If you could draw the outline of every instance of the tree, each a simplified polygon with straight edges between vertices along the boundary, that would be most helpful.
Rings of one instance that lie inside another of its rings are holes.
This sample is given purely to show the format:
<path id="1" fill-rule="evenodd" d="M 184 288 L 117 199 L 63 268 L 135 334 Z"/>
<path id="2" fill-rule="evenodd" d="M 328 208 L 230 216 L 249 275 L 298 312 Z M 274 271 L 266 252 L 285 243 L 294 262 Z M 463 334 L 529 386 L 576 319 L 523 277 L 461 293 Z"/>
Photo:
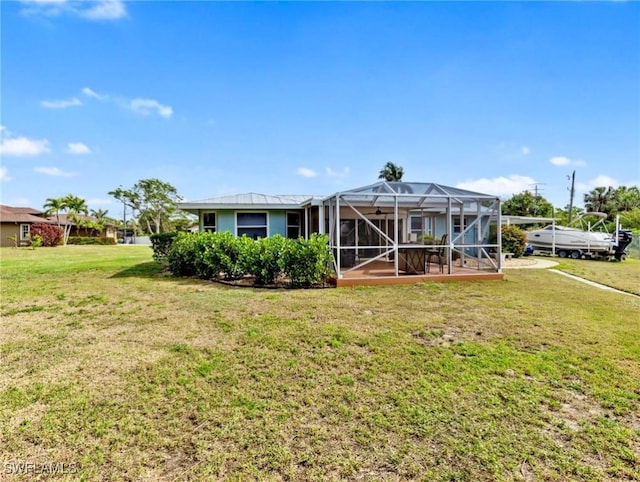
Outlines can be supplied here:
<path id="1" fill-rule="evenodd" d="M 584 203 L 587 211 L 595 211 L 605 213 L 612 219 L 617 215 L 640 207 L 640 189 L 636 186 L 626 187 L 628 186 L 621 186 L 614 188 L 611 186 L 599 186 L 584 195 Z"/>
<path id="2" fill-rule="evenodd" d="M 108 193 L 127 206 L 131 208 L 134 218 L 137 211 L 138 215 L 138 221 L 146 226 L 148 234 L 154 234 L 166 231 L 169 224 L 168 221 L 177 208 L 176 205 L 183 197 L 179 196 L 175 187 L 168 183 L 153 178 L 139 180 L 131 189 L 124 189 L 121 187 Z"/>
<path id="3" fill-rule="evenodd" d="M 635 230 L 640 230 L 640 207 L 637 207 L 630 210 L 620 213 L 620 219 L 621 223 L 624 228 Z"/>
<path id="4" fill-rule="evenodd" d="M 613 210 L 614 190 L 611 185 L 610 187 L 600 186 L 595 188 L 588 193 L 584 195 L 584 203 L 586 211 L 599 212 L 609 214 Z"/>
<path id="5" fill-rule="evenodd" d="M 85 223 L 85 226 L 100 233 L 104 231 L 108 223 L 114 223 L 111 219 L 107 217 L 108 210 L 99 209 L 97 210 L 92 209 L 90 212 L 91 216 L 96 220 L 90 220 Z"/>
<path id="6" fill-rule="evenodd" d="M 46 214 L 55 214 L 59 228 L 61 225 L 59 216 L 61 212 L 65 212 L 67 216 L 67 222 L 65 225 L 63 233 L 63 242 L 65 246 L 67 244 L 70 233 L 72 227 L 72 223 L 79 225 L 81 222 L 80 214 L 88 214 L 88 208 L 85 200 L 72 194 L 67 194 L 69 195 L 59 198 L 48 198 L 43 206 L 46 210 Z"/>
<path id="7" fill-rule="evenodd" d="M 391 162 L 387 162 L 384 166 L 379 173 L 378 179 L 383 179 L 386 181 L 401 181 L 404 174 L 403 168 Z"/>
<path id="8" fill-rule="evenodd" d="M 636 208 L 640 208 L 640 189 L 636 186 L 627 187 L 625 186 L 621 186 L 614 190 L 613 196 L 615 207 L 615 212 L 620 213 L 630 211 Z"/>
<path id="9" fill-rule="evenodd" d="M 64 202 L 64 198 L 47 198 L 45 203 L 43 207 L 47 216 L 54 214 L 56 218 L 58 227 L 60 228 L 60 220 L 59 216 L 60 212 L 65 210 L 66 207 Z"/>
<path id="10" fill-rule="evenodd" d="M 69 194 L 62 199 L 67 212 L 67 220 L 72 222 L 78 226 L 81 225 L 82 219 L 80 216 L 88 214 L 88 207 L 85 200 L 71 194 Z M 72 223 L 67 222 L 64 233 L 64 243 L 66 246 L 71 231 Z"/>
<path id="11" fill-rule="evenodd" d="M 108 210 L 99 209 L 97 210 L 91 209 L 90 214 L 98 220 L 106 219 L 107 213 L 108 215 Z"/>
<path id="12" fill-rule="evenodd" d="M 573 206 L 572 209 L 571 218 L 569 215 L 569 205 L 566 205 L 564 209 L 558 208 L 555 212 L 555 217 L 557 221 L 557 224 L 562 225 L 569 225 L 569 219 L 575 220 L 581 217 L 585 213 L 584 209 L 579 207 Z"/>
<path id="13" fill-rule="evenodd" d="M 530 191 L 526 190 L 523 192 L 512 196 L 501 204 L 502 215 L 523 216 L 550 217 L 553 215 L 553 205 L 543 197 L 540 195 L 533 195 Z"/>

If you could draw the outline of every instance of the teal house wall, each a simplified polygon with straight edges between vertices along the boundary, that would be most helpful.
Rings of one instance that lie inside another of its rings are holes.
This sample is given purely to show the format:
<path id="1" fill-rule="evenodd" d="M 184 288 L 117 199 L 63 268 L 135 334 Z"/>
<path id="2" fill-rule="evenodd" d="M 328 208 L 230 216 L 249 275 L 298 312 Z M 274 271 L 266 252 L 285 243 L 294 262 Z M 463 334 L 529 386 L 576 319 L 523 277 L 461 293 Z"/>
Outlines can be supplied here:
<path id="1" fill-rule="evenodd" d="M 269 211 L 268 220 L 268 231 L 270 236 L 277 234 L 281 235 L 286 237 L 287 232 L 286 219 L 286 211 L 279 210 L 277 211 Z"/>
<path id="2" fill-rule="evenodd" d="M 205 212 L 216 212 L 216 231 L 221 232 L 229 231 L 236 236 L 236 213 L 241 212 L 266 212 L 255 210 L 217 210 Z M 268 233 L 269 237 L 278 234 L 285 236 L 287 235 L 287 211 L 283 210 L 271 210 L 267 212 Z M 202 211 L 199 216 L 199 221 L 200 231 L 203 228 Z"/>
<path id="3" fill-rule="evenodd" d="M 235 235 L 235 211 L 217 211 L 217 231 L 222 232 L 229 231 Z"/>

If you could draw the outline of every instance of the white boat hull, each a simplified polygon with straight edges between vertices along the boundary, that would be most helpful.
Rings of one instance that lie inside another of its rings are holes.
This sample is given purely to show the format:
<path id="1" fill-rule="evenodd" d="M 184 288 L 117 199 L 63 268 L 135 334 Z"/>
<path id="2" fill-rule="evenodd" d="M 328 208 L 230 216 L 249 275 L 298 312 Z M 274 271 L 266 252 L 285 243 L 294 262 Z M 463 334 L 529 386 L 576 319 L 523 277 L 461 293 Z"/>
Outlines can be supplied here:
<path id="1" fill-rule="evenodd" d="M 535 249 L 548 251 L 554 248 L 556 252 L 563 251 L 573 252 L 578 251 L 582 253 L 611 253 L 614 248 L 614 243 L 613 236 L 607 233 L 583 231 L 578 229 L 559 226 L 548 226 L 543 229 L 531 231 L 527 234 L 528 241 Z"/>

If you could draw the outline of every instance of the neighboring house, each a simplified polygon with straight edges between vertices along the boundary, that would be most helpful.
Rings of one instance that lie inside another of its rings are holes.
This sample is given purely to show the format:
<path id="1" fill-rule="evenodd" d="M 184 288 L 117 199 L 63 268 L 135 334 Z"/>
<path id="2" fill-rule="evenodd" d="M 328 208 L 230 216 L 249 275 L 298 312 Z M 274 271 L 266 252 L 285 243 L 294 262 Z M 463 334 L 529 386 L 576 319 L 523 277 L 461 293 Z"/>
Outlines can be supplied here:
<path id="1" fill-rule="evenodd" d="M 45 223 L 52 224 L 44 216 L 44 212 L 28 207 L 15 207 L 4 205 L 0 205 L 0 246 L 13 246 L 17 243 L 19 245 L 26 245 L 30 240 L 30 231 L 32 224 Z M 14 242 L 14 235 L 16 240 Z"/>
<path id="2" fill-rule="evenodd" d="M 58 216 L 54 215 L 49 215 L 47 219 L 51 222 L 57 225 L 59 221 L 61 228 L 71 224 L 70 237 L 96 237 L 117 239 L 117 226 L 114 224 L 109 224 L 105 226 L 103 231 L 99 232 L 98 230 L 87 226 L 79 225 L 75 222 L 66 214 L 61 213 Z M 85 215 L 76 215 L 78 219 L 91 222 L 96 222 L 98 221 L 96 217 Z"/>
<path id="3" fill-rule="evenodd" d="M 16 236 L 18 245 L 24 245 L 28 243 L 30 239 L 30 232 L 32 224 L 42 223 L 58 225 L 58 222 L 63 229 L 66 225 L 71 225 L 70 236 L 104 237 L 111 238 L 116 238 L 117 233 L 115 225 L 108 225 L 103 232 L 99 232 L 93 229 L 79 226 L 64 214 L 57 216 L 47 216 L 45 212 L 35 209 L 27 207 L 14 207 L 0 204 L 0 246 L 15 246 L 13 236 Z M 96 221 L 96 218 L 89 216 L 82 215 L 78 217 L 91 221 Z"/>
<path id="4" fill-rule="evenodd" d="M 179 208 L 198 216 L 200 231 L 228 231 L 237 236 L 247 235 L 255 239 L 279 234 L 288 238 L 308 237 L 315 232 L 329 235 L 329 242 L 335 254 L 335 268 L 338 278 L 349 272 L 377 260 L 393 260 L 398 258 L 398 254 L 438 247 L 438 243 L 446 243 L 446 264 L 451 275 L 454 256 L 463 266 L 468 258 L 480 268 L 487 266 L 490 271 L 501 271 L 500 261 L 497 265 L 491 256 L 491 252 L 500 252 L 501 242 L 499 231 L 491 237 L 490 226 L 500 226 L 500 200 L 495 196 L 432 183 L 400 182 L 381 181 L 370 185 L 336 193 L 330 196 L 242 194 L 178 203 Z M 426 234 L 433 240 L 428 243 L 420 242 Z M 394 273 L 398 277 L 399 265 L 395 262 Z"/>

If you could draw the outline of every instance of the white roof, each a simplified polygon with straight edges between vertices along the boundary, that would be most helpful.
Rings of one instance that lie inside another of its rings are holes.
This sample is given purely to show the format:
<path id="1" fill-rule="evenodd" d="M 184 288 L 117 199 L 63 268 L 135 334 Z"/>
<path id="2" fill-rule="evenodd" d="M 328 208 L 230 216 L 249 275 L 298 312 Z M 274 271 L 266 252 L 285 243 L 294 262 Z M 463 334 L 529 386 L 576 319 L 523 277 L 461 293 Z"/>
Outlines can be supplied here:
<path id="1" fill-rule="evenodd" d="M 559 218 L 545 217 L 535 217 L 523 216 L 501 215 L 502 224 L 535 224 L 552 223 Z"/>
<path id="2" fill-rule="evenodd" d="M 185 210 L 216 209 L 279 209 L 300 209 L 306 202 L 310 202 L 318 197 L 317 196 L 307 195 L 268 195 L 257 193 L 244 193 L 240 194 L 232 195 L 178 203 L 179 208 Z"/>

